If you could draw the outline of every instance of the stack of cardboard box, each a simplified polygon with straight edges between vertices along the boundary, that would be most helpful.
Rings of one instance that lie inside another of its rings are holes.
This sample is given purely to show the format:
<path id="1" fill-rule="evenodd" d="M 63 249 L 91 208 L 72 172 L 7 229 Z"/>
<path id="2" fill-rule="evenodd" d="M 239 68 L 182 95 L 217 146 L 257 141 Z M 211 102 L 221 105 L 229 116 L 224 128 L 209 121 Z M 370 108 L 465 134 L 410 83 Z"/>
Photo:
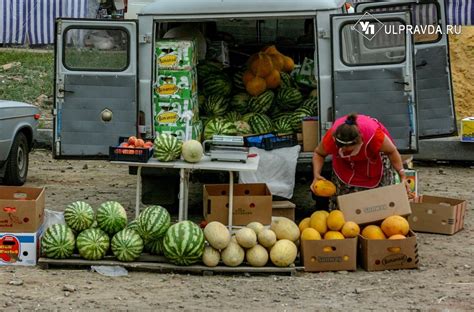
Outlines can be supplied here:
<path id="1" fill-rule="evenodd" d="M 157 41 L 155 53 L 156 63 L 156 72 L 153 95 L 154 105 L 154 123 L 156 132 L 160 134 L 164 133 L 176 135 L 180 139 L 184 140 L 186 130 L 185 112 L 192 112 L 193 116 L 189 123 L 191 130 L 191 138 L 199 140 L 202 130 L 202 125 L 199 119 L 198 99 L 197 90 L 197 53 L 194 40 L 185 40 L 167 39 Z"/>
<path id="2" fill-rule="evenodd" d="M 39 254 L 39 245 L 40 236 L 43 230 L 45 199 L 44 188 L 16 187 L 10 187 L 2 186 L 0 189 L 0 265 L 35 265 Z"/>

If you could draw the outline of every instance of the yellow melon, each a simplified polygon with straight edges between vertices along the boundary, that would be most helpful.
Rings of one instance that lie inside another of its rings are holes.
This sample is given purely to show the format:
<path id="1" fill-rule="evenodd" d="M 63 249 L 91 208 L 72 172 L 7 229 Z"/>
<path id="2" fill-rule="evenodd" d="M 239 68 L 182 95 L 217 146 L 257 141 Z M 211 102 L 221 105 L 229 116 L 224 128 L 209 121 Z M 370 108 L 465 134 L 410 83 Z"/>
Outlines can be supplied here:
<path id="1" fill-rule="evenodd" d="M 270 258 L 272 262 L 275 266 L 282 267 L 286 267 L 295 262 L 297 254 L 297 248 L 295 244 L 291 241 L 286 239 L 278 240 L 275 245 L 271 248 L 270 253 Z"/>
<path id="2" fill-rule="evenodd" d="M 265 77 L 266 85 L 267 88 L 270 89 L 275 89 L 279 87 L 280 85 L 280 73 L 278 70 L 274 69 L 270 74 Z"/>
<path id="3" fill-rule="evenodd" d="M 259 232 L 264 229 L 263 223 L 262 225 L 260 222 L 252 222 L 250 223 L 245 227 L 250 228 L 255 231 L 256 234 L 258 235 Z"/>
<path id="4" fill-rule="evenodd" d="M 360 232 L 360 228 L 355 222 L 349 221 L 347 222 L 345 222 L 341 230 L 341 233 L 345 236 L 343 237 L 350 238 L 357 237 L 357 236 Z"/>
<path id="5" fill-rule="evenodd" d="M 321 240 L 321 236 L 319 232 L 316 230 L 312 228 L 307 228 L 305 229 L 304 229 L 301 235 L 301 240 Z"/>
<path id="6" fill-rule="evenodd" d="M 330 240 L 345 239 L 345 238 L 341 232 L 335 231 L 329 231 L 324 234 L 324 239 Z"/>
<path id="7" fill-rule="evenodd" d="M 243 74 L 242 78 L 244 85 L 247 85 L 249 81 L 253 79 L 254 77 L 255 79 L 255 75 L 249 70 L 246 70 Z"/>
<path id="8" fill-rule="evenodd" d="M 322 197 L 328 197 L 332 196 L 336 194 L 336 186 L 331 181 L 327 180 L 319 180 L 317 181 L 311 185 L 311 189 L 315 195 Z"/>
<path id="9" fill-rule="evenodd" d="M 327 225 L 330 230 L 335 231 L 339 231 L 343 226 L 345 222 L 344 215 L 341 210 L 334 210 L 330 212 L 328 217 L 327 218 Z"/>
<path id="10" fill-rule="evenodd" d="M 252 266 L 257 267 L 262 267 L 266 265 L 269 257 L 268 252 L 263 246 L 259 245 L 255 245 L 255 246 L 251 248 L 246 251 L 246 259 L 248 263 Z"/>
<path id="11" fill-rule="evenodd" d="M 283 71 L 286 72 L 291 72 L 294 68 L 295 65 L 293 59 L 287 56 L 284 56 L 284 62 Z"/>
<path id="12" fill-rule="evenodd" d="M 260 244 L 265 247 L 268 248 L 272 247 L 276 242 L 277 240 L 275 232 L 269 229 L 263 229 L 263 230 L 259 232 L 257 236 L 259 244 Z"/>
<path id="13" fill-rule="evenodd" d="M 202 260 L 205 265 L 209 267 L 213 267 L 217 266 L 220 260 L 220 252 L 212 247 L 213 246 L 206 246 L 203 253 Z"/>
<path id="14" fill-rule="evenodd" d="M 257 55 L 250 60 L 250 69 L 254 75 L 255 75 L 259 77 L 265 77 L 270 74 L 273 69 L 273 66 L 271 58 L 265 53 L 261 52 L 260 51 Z"/>
<path id="15" fill-rule="evenodd" d="M 311 215 L 310 222 L 310 227 L 315 229 L 316 230 L 322 235 L 327 231 L 327 215 L 325 212 L 321 211 L 316 211 Z"/>
<path id="16" fill-rule="evenodd" d="M 364 238 L 369 239 L 386 239 L 384 233 L 380 227 L 375 225 L 368 225 L 363 229 L 361 234 Z"/>
<path id="17" fill-rule="evenodd" d="M 389 239 L 394 240 L 406 239 L 406 236 L 405 236 L 401 234 L 397 234 L 390 236 Z"/>
<path id="18" fill-rule="evenodd" d="M 266 82 L 264 78 L 258 77 L 256 76 L 248 82 L 245 86 L 248 93 L 253 96 L 257 96 L 264 92 L 266 89 Z"/>
<path id="19" fill-rule="evenodd" d="M 409 231 L 409 225 L 408 221 L 404 218 L 400 216 L 396 215 L 388 217 L 381 223 L 381 228 L 386 236 L 389 237 L 394 235 L 397 234 L 407 235 Z"/>
<path id="20" fill-rule="evenodd" d="M 303 230 L 309 227 L 310 227 L 310 217 L 306 217 L 308 218 L 305 218 L 300 222 L 298 226 L 301 233 L 303 232 Z"/>
<path id="21" fill-rule="evenodd" d="M 270 57 L 271 58 L 274 69 L 280 72 L 282 71 L 285 64 L 285 60 L 283 55 L 282 55 L 277 52 L 278 53 L 267 53 Z"/>
<path id="22" fill-rule="evenodd" d="M 273 217 L 272 224 L 271 222 L 270 229 L 274 231 L 278 240 L 287 239 L 294 242 L 300 238 L 300 232 L 298 226 L 291 220 L 285 217 Z"/>
<path id="23" fill-rule="evenodd" d="M 257 245 L 257 236 L 254 230 L 246 227 L 246 228 L 239 229 L 236 233 L 236 238 L 239 245 L 245 248 L 251 248 L 256 245 Z"/>

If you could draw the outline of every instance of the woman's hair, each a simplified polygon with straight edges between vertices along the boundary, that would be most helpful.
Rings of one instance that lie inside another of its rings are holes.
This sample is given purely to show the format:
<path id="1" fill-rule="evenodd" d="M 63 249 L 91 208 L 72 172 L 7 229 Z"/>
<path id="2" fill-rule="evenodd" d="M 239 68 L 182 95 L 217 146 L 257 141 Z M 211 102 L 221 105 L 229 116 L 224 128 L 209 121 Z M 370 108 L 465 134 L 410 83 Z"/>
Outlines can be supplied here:
<path id="1" fill-rule="evenodd" d="M 347 116 L 345 122 L 339 126 L 337 128 L 334 134 L 335 142 L 338 147 L 354 145 L 354 144 L 358 143 L 360 134 L 358 130 L 356 121 L 357 121 L 357 113 L 352 113 Z"/>

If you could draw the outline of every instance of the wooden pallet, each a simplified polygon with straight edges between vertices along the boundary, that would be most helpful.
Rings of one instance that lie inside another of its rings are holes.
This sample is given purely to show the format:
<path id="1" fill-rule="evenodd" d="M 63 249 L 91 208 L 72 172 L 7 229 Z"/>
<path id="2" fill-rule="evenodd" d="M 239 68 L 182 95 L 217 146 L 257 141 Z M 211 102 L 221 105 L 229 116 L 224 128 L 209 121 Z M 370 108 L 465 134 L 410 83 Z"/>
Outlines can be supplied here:
<path id="1" fill-rule="evenodd" d="M 295 275 L 297 271 L 302 271 L 304 267 L 289 267 L 281 268 L 272 266 L 260 267 L 243 266 L 233 267 L 224 266 L 210 267 L 202 265 L 178 266 L 168 262 L 165 257 L 145 254 L 133 262 L 122 262 L 111 256 L 107 256 L 102 260 L 85 260 L 76 255 L 68 259 L 61 259 L 39 258 L 37 263 L 39 267 L 43 269 L 60 268 L 83 268 L 93 266 L 120 266 L 129 270 L 144 271 L 163 273 L 188 273 L 205 275 L 224 274 L 238 274 L 267 275 Z"/>

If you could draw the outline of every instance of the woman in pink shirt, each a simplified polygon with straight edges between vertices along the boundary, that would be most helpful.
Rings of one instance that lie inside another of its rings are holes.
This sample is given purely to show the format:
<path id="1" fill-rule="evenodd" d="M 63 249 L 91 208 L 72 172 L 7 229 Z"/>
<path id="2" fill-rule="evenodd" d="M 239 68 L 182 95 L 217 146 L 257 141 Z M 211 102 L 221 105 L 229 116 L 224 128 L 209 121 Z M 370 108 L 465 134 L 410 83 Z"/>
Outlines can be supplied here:
<path id="1" fill-rule="evenodd" d="M 335 200 L 337 196 L 372 188 L 395 184 L 395 176 L 398 172 L 402 182 L 406 184 L 406 178 L 401 157 L 387 129 L 376 119 L 363 115 L 351 114 L 336 120 L 313 153 L 313 166 L 314 182 L 325 178 L 320 175 L 326 155 L 332 155 L 333 174 L 331 179 L 336 186 L 336 195 L 330 199 L 329 210 L 336 209 L 337 205 Z"/>

